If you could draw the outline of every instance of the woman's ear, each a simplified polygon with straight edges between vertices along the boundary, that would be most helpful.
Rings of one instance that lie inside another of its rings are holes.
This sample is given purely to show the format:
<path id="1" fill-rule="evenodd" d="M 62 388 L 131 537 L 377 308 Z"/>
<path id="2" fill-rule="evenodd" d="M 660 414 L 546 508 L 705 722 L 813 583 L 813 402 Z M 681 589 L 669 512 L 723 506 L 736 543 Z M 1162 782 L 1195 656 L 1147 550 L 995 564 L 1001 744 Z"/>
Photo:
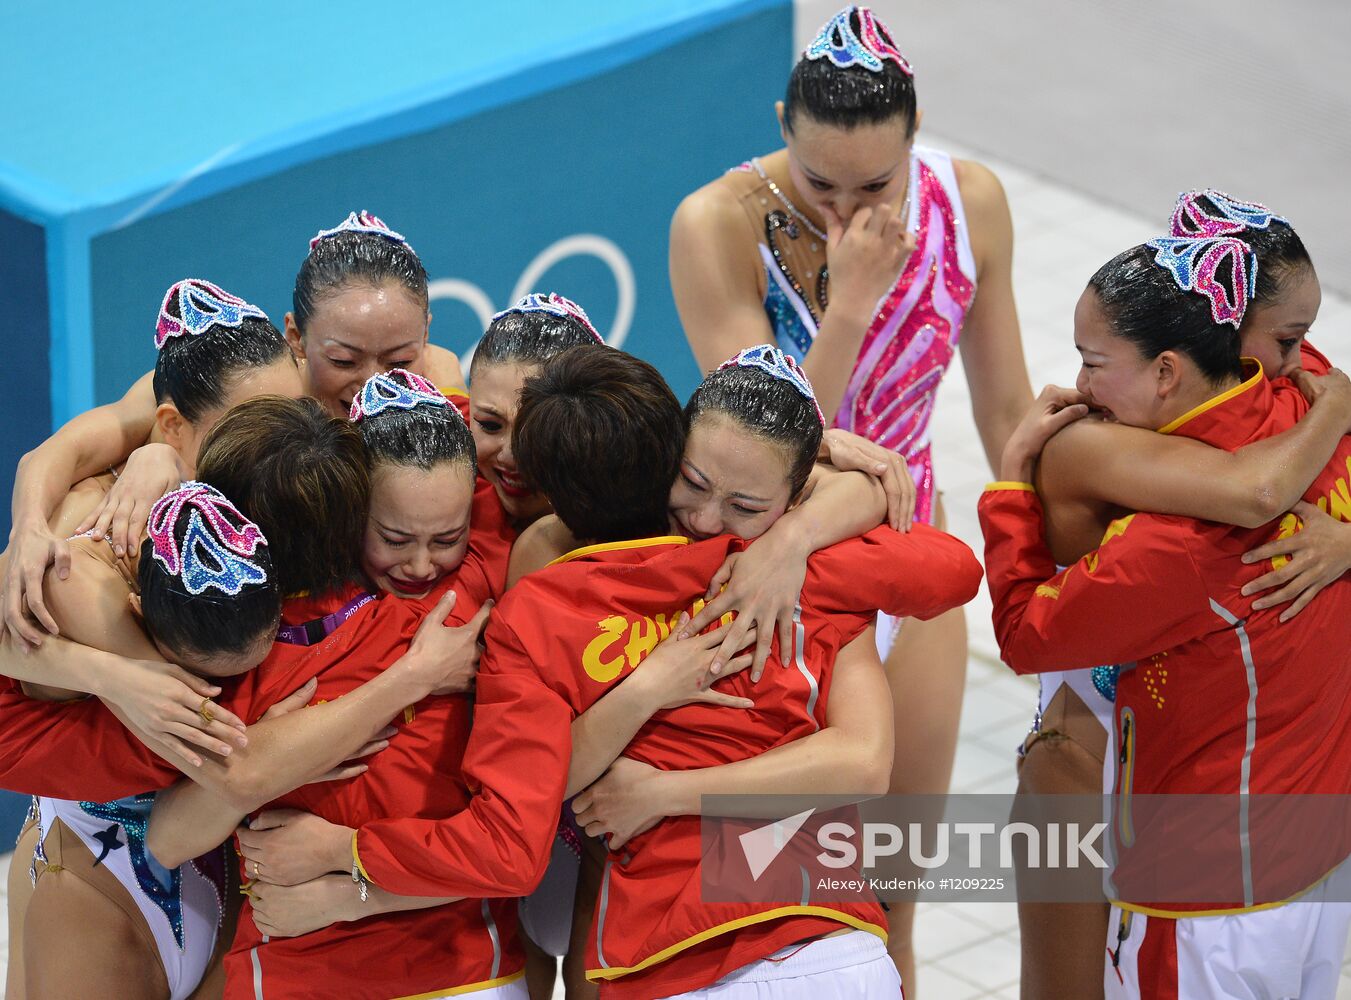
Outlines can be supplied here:
<path id="1" fill-rule="evenodd" d="M 1161 399 L 1166 399 L 1179 389 L 1182 375 L 1178 355 L 1173 351 L 1163 351 L 1156 360 L 1157 395 Z"/>
<path id="2" fill-rule="evenodd" d="M 294 359 L 299 363 L 306 360 L 303 337 L 295 320 L 293 312 L 288 311 L 285 315 L 283 332 Z"/>
<path id="3" fill-rule="evenodd" d="M 143 623 L 144 618 L 142 610 L 141 600 L 139 595 L 131 592 L 128 596 L 128 601 L 132 614 L 137 620 Z"/>
<path id="4" fill-rule="evenodd" d="M 787 138 L 788 131 L 785 118 L 784 109 L 784 102 L 780 100 L 775 102 L 775 112 L 779 124 L 781 137 L 786 144 Z"/>
<path id="5" fill-rule="evenodd" d="M 158 405 L 155 412 L 155 422 L 164 441 L 181 454 L 192 435 L 192 427 L 172 402 L 163 402 Z"/>

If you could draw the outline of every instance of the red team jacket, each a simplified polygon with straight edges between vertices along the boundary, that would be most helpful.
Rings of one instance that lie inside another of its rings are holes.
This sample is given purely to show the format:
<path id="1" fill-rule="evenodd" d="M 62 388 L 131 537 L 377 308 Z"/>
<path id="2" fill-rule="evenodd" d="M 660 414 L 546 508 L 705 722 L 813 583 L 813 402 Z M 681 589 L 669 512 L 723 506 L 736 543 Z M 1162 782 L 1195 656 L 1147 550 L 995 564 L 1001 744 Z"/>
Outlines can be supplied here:
<path id="1" fill-rule="evenodd" d="M 1273 564 L 1244 565 L 1243 553 L 1302 526 L 1293 514 L 1254 530 L 1172 516 L 1137 513 L 1112 522 L 1098 550 L 1060 573 L 1045 543 L 1038 495 L 1024 484 L 995 483 L 982 496 L 979 506 L 997 637 L 1005 662 L 1020 674 L 1122 663 L 1114 707 L 1119 760 L 1114 838 L 1121 855 L 1114 878 L 1119 889 L 1152 884 L 1150 870 L 1188 856 L 1212 869 L 1227 893 L 1200 903 L 1134 893 L 1122 906 L 1168 917 L 1239 911 L 1275 904 L 1308 887 L 1347 856 L 1350 845 L 1336 823 L 1281 823 L 1281 809 L 1290 808 L 1307 819 L 1340 800 L 1308 798 L 1278 802 L 1270 815 L 1246 795 L 1351 793 L 1351 675 L 1340 657 L 1351 641 L 1351 581 L 1330 584 L 1295 620 L 1278 623 L 1284 605 L 1256 612 L 1239 590 Z M 1309 409 L 1302 395 L 1283 379 L 1271 382 L 1249 366 L 1246 380 L 1161 429 L 1230 450 L 1288 429 Z M 1232 806 L 1202 807 L 1211 828 L 1199 839 L 1194 830 L 1167 832 L 1161 815 L 1151 835 L 1131 806 L 1132 796 L 1152 793 L 1229 795 Z M 1351 440 L 1345 439 L 1304 498 L 1343 521 L 1351 517 Z"/>
<path id="2" fill-rule="evenodd" d="M 517 936 L 515 900 L 467 900 L 430 909 L 376 916 L 354 923 L 340 923 L 300 937 L 264 940 L 253 923 L 246 899 L 227 961 L 226 997 L 253 997 L 260 976 L 264 996 L 377 998 L 490 987 L 518 978 L 524 962 Z M 500 595 L 494 581 L 504 577 L 511 537 L 495 499 L 475 509 L 469 553 L 461 567 L 421 602 L 384 596 L 362 607 L 321 643 L 309 647 L 277 643 L 262 665 L 229 685 L 219 701 L 249 723 L 312 677 L 319 679 L 313 703 L 334 699 L 370 680 L 404 654 L 421 620 L 447 589 L 456 589 L 457 601 L 447 625 L 461 625 L 473 616 L 487 597 Z M 12 688 L 0 696 L 0 785 L 69 798 L 101 800 L 168 787 L 182 775 L 143 747 L 96 698 L 65 705 L 31 700 Z M 458 771 L 470 730 L 471 704 L 467 695 L 426 698 L 406 711 L 388 748 L 368 760 L 369 770 L 353 779 L 302 786 L 268 805 L 303 809 L 342 825 L 357 826 L 381 817 L 443 817 L 465 808 L 469 793 Z M 339 609 L 361 591 L 354 587 L 324 598 L 287 601 L 285 623 L 301 623 Z"/>
<path id="3" fill-rule="evenodd" d="M 475 730 L 465 757 L 465 777 L 475 794 L 467 810 L 447 821 L 375 821 L 358 830 L 355 859 L 374 883 L 396 893 L 482 896 L 527 893 L 543 873 L 567 779 L 570 723 L 633 669 L 704 592 L 714 572 L 743 541 L 726 536 L 698 543 L 671 536 L 587 547 L 520 581 L 493 615 L 478 681 Z M 753 689 L 745 672 L 725 683 L 724 690 L 753 697 L 757 707 L 741 713 L 696 704 L 658 714 L 638 735 L 625 754 L 660 768 L 702 767 L 744 759 L 820 729 L 835 652 L 865 629 L 879 606 L 890 613 L 930 618 L 973 597 L 981 570 L 965 544 L 918 524 L 906 535 L 882 529 L 819 553 L 810 560 L 791 665 L 773 662 Z M 609 858 L 590 950 L 591 978 L 632 982 L 633 996 L 657 996 L 700 987 L 791 942 L 853 925 L 884 937 L 885 917 L 876 902 L 790 906 L 704 903 L 699 892 L 700 828 L 697 817 L 666 820 Z"/>

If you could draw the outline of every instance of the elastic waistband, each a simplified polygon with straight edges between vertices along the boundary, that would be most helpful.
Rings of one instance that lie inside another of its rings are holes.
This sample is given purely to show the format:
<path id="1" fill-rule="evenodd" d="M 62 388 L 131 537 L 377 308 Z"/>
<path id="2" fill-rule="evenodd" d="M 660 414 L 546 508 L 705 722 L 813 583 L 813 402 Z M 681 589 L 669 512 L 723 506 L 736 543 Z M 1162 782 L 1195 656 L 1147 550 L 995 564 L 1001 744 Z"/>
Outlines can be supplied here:
<path id="1" fill-rule="evenodd" d="M 734 983 L 768 982 L 801 977 L 862 965 L 877 959 L 889 960 L 884 942 L 875 935 L 862 931 L 852 930 L 847 933 L 788 946 L 768 957 L 751 963 L 718 980 L 718 986 Z"/>

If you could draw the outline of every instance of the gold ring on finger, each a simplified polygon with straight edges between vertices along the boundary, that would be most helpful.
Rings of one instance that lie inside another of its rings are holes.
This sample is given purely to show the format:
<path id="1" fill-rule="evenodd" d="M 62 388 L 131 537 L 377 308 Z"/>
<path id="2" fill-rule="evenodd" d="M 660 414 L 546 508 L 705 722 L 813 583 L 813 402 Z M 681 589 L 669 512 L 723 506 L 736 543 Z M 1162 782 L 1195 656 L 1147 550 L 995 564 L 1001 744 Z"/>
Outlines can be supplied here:
<path id="1" fill-rule="evenodd" d="M 198 713 L 204 724 L 208 725 L 214 721 L 214 716 L 210 708 L 210 697 L 203 698 L 201 705 L 199 706 Z"/>

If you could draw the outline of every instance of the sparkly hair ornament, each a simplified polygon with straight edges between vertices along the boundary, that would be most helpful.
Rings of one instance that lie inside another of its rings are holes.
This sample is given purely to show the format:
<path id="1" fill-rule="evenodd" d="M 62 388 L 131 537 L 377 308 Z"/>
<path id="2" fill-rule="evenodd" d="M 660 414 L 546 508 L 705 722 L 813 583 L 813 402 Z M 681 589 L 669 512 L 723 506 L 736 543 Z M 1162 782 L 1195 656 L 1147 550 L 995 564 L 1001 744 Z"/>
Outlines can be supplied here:
<path id="1" fill-rule="evenodd" d="M 1252 229 L 1266 230 L 1274 223 L 1289 224 L 1287 220 L 1259 203 L 1241 201 L 1214 189 L 1205 189 L 1181 193 L 1171 219 L 1170 234 L 1174 237 L 1204 238 L 1236 235 Z"/>
<path id="2" fill-rule="evenodd" d="M 155 344 L 157 351 L 171 338 L 201 334 L 213 326 L 240 327 L 245 319 L 250 317 L 268 320 L 266 314 L 259 308 L 225 291 L 213 283 L 200 279 L 185 279 L 172 284 L 163 298 L 156 326 Z M 179 316 L 173 316 L 169 311 L 170 303 L 177 301 Z"/>
<path id="3" fill-rule="evenodd" d="M 323 240 L 347 232 L 376 235 L 395 243 L 401 244 L 411 250 L 411 246 L 403 235 L 393 231 L 378 217 L 362 209 L 362 212 L 351 212 L 344 221 L 334 228 L 320 231 L 316 236 L 312 238 L 309 245 L 311 250 Z"/>
<path id="4" fill-rule="evenodd" d="M 379 373 L 369 378 L 352 401 L 349 416 L 350 422 L 357 423 L 364 419 L 373 417 L 389 409 L 411 410 L 420 405 L 449 406 L 447 399 L 430 381 L 419 375 L 403 369 L 396 368 L 384 373 Z M 402 376 L 407 381 L 406 385 L 397 380 L 394 375 Z"/>
<path id="5" fill-rule="evenodd" d="M 1155 250 L 1154 263 L 1168 271 L 1180 289 L 1204 295 L 1210 302 L 1213 321 L 1217 324 L 1228 323 L 1236 329 L 1240 327 L 1247 307 L 1254 295 L 1258 264 L 1255 256 L 1246 244 L 1232 237 L 1204 238 L 1161 237 L 1148 241 L 1145 245 Z M 1227 282 L 1216 272 L 1226 258 L 1231 261 L 1231 276 Z"/>
<path id="6" fill-rule="evenodd" d="M 859 66 L 873 73 L 881 73 L 884 68 L 884 61 L 892 61 L 907 77 L 913 77 L 913 67 L 891 41 L 892 34 L 868 7 L 851 6 L 843 9 L 825 24 L 803 53 L 804 58 L 811 60 L 827 58 L 838 68 Z M 851 15 L 857 15 L 859 29 L 856 34 L 851 24 Z"/>
<path id="7" fill-rule="evenodd" d="M 822 426 L 827 424 L 809 380 L 797 362 L 775 346 L 765 344 L 745 349 L 718 367 L 719 371 L 729 368 L 756 368 L 776 379 L 787 382 L 803 396 L 812 402 Z"/>
<path id="8" fill-rule="evenodd" d="M 597 343 L 604 344 L 604 340 L 595 328 L 581 306 L 563 296 L 551 292 L 547 294 L 541 293 L 531 293 L 524 296 L 512 306 L 495 314 L 492 318 L 493 322 L 511 313 L 543 312 L 562 318 L 570 317 L 582 325 L 595 339 Z"/>
<path id="9" fill-rule="evenodd" d="M 237 596 L 245 585 L 266 583 L 268 577 L 265 568 L 252 558 L 260 545 L 268 544 L 262 532 L 216 489 L 205 483 L 190 481 L 156 501 L 150 513 L 148 531 L 154 559 L 170 574 L 179 578 L 189 594 L 196 596 L 213 587 L 228 596 Z M 180 543 L 176 536 L 176 528 L 185 511 L 189 520 Z"/>

